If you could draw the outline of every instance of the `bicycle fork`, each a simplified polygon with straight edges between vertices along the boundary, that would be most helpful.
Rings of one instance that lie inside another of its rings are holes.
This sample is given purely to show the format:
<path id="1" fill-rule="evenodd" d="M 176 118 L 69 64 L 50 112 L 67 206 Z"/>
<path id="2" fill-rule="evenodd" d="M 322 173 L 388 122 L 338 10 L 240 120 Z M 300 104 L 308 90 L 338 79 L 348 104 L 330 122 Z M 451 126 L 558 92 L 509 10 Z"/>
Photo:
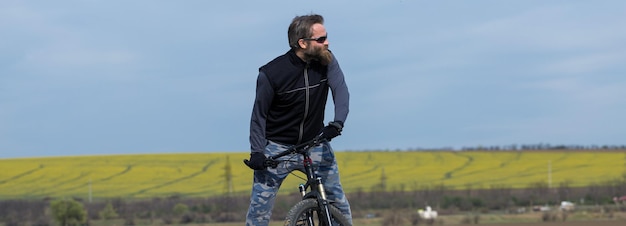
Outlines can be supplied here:
<path id="1" fill-rule="evenodd" d="M 327 200 L 324 188 L 322 183 L 321 178 L 317 177 L 316 180 L 316 184 L 319 195 L 317 198 L 319 211 L 318 213 L 318 217 L 320 221 L 320 225 L 325 225 L 332 226 L 329 206 L 328 208 L 329 203 Z M 299 190 L 303 198 L 306 196 L 306 190 L 305 185 L 301 184 L 299 186 Z M 314 225 L 313 216 L 310 212 L 307 216 L 308 225 Z"/>
<path id="2" fill-rule="evenodd" d="M 300 184 L 299 186 L 299 190 L 303 198 L 303 200 L 306 194 L 306 189 L 304 184 Z M 307 219 L 308 225 L 314 226 L 312 225 L 314 225 L 313 221 L 313 217 L 311 213 L 307 213 Z"/>
<path id="3" fill-rule="evenodd" d="M 329 207 L 328 208 L 329 203 L 326 196 L 324 187 L 322 181 L 321 177 L 315 177 L 315 185 L 308 184 L 313 188 L 312 186 L 317 186 L 317 190 L 319 194 L 316 198 L 317 198 L 319 211 L 318 216 L 321 225 L 325 225 L 330 226 L 332 225 Z M 314 175 L 311 167 L 312 163 L 311 159 L 307 157 L 304 160 L 305 169 L 308 171 L 307 175 Z M 304 199 L 306 195 L 306 189 L 305 185 L 301 184 L 299 186 L 299 190 Z M 310 213 L 307 218 L 309 225 L 313 225 L 313 217 Z M 310 176 L 309 181 L 312 181 L 312 176 Z"/>
<path id="4" fill-rule="evenodd" d="M 319 192 L 320 192 L 321 199 L 319 201 L 318 199 L 318 204 L 320 207 L 321 211 L 324 216 L 325 222 L 326 222 L 328 226 L 332 226 L 331 220 L 330 211 L 328 206 L 329 204 L 327 200 L 324 188 L 320 177 L 317 177 L 316 180 Z"/>

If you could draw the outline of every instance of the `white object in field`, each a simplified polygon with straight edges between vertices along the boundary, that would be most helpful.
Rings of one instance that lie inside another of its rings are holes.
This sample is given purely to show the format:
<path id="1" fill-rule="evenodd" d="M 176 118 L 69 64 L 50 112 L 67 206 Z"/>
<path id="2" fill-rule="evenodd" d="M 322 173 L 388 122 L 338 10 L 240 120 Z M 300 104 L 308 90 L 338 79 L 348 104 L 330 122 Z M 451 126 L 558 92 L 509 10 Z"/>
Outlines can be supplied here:
<path id="1" fill-rule="evenodd" d="M 423 219 L 435 219 L 437 216 L 437 211 L 433 211 L 431 207 L 427 205 L 426 210 L 421 210 L 423 209 L 418 210 L 418 212 L 419 216 Z"/>
<path id="2" fill-rule="evenodd" d="M 575 207 L 574 203 L 567 201 L 562 201 L 560 206 L 561 210 L 568 211 L 573 211 Z"/>

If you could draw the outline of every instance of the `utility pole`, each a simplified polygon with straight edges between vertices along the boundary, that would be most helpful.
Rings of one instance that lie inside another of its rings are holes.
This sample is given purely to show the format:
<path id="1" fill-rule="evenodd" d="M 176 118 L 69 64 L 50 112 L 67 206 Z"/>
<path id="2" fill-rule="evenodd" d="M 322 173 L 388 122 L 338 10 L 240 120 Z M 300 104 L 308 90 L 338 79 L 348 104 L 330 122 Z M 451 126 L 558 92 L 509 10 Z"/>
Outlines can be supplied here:
<path id="1" fill-rule="evenodd" d="M 92 181 L 90 178 L 88 185 L 88 197 L 89 203 L 92 203 Z"/>
<path id="2" fill-rule="evenodd" d="M 225 186 L 225 191 L 228 195 L 232 194 L 232 193 L 234 189 L 232 179 L 232 168 L 230 162 L 229 156 L 227 156 L 226 161 L 226 165 L 224 166 L 225 174 L 224 173 L 226 183 Z"/>
<path id="3" fill-rule="evenodd" d="M 548 165 L 548 187 L 551 188 L 552 188 L 552 171 L 551 160 L 549 160 Z"/>

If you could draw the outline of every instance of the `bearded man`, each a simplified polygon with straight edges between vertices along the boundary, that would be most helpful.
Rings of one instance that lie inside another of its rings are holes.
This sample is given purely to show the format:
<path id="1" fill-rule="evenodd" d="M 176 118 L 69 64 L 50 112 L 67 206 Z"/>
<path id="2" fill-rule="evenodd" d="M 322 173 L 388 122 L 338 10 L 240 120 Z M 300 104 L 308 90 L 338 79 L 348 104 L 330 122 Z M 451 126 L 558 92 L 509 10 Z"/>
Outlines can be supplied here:
<path id="1" fill-rule="evenodd" d="M 283 181 L 292 170 L 304 170 L 301 162 L 283 162 L 276 168 L 267 168 L 264 163 L 268 156 L 275 155 L 291 147 L 308 141 L 319 135 L 329 141 L 340 135 L 349 112 L 349 94 L 343 73 L 335 57 L 328 49 L 329 41 L 322 16 L 314 14 L 294 17 L 288 29 L 289 51 L 259 68 L 256 87 L 256 95 L 251 118 L 250 133 L 251 154 L 250 159 L 245 161 L 248 166 L 254 170 L 254 178 L 249 209 L 247 215 L 246 226 L 264 226 L 269 224 L 276 194 Z M 337 164 L 333 150 L 327 141 L 311 149 L 314 171 L 322 178 L 328 200 L 341 210 L 344 215 L 351 221 L 351 210 L 340 182 Z M 324 115 L 329 90 L 331 91 L 334 104 L 334 120 L 325 126 Z"/>

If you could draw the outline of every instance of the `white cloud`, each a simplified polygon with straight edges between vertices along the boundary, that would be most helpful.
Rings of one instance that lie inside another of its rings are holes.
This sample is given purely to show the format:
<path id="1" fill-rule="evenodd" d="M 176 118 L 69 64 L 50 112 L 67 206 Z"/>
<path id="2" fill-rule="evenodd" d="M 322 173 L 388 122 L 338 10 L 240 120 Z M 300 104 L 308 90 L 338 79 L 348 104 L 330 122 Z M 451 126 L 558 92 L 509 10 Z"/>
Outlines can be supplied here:
<path id="1" fill-rule="evenodd" d="M 93 33 L 100 24 L 85 24 L 85 27 L 75 26 L 87 18 L 67 19 L 76 16 L 69 10 L 55 7 L 47 8 L 35 4 L 29 6 L 24 3 L 13 3 L 0 10 L 0 28 L 8 32 L 2 34 L 7 42 L 0 43 L 0 47 L 4 49 L 5 54 L 10 54 L 12 59 L 10 67 L 14 69 L 14 73 L 41 76 L 92 76 L 104 71 L 117 69 L 137 62 L 140 57 L 133 49 L 124 46 L 102 33 Z"/>
<path id="2" fill-rule="evenodd" d="M 625 19 L 615 12 L 608 11 L 604 13 L 592 12 L 586 13 L 588 4 L 562 4 L 548 5 L 549 3 L 544 6 L 507 17 L 494 20 L 472 27 L 467 31 L 477 37 L 486 39 L 489 44 L 504 45 L 510 48 L 516 47 L 520 50 L 539 50 L 543 51 L 566 50 L 587 48 L 610 47 L 622 42 L 626 36 L 626 32 L 622 29 Z"/>
<path id="3" fill-rule="evenodd" d="M 69 48 L 56 46 L 51 48 L 36 50 L 27 54 L 25 57 L 25 65 L 34 65 L 57 68 L 70 67 L 104 67 L 115 66 L 132 63 L 136 60 L 137 56 L 133 53 L 126 50 L 106 50 L 88 49 L 88 47 L 71 47 Z"/>
<path id="4" fill-rule="evenodd" d="M 586 108 L 607 109 L 620 108 L 626 106 L 626 100 L 622 97 L 626 96 L 626 82 L 622 81 L 594 81 L 593 78 L 581 77 L 564 77 L 560 78 L 550 79 L 540 81 L 532 85 L 539 91 L 545 92 L 561 100 L 561 106 L 569 106 L 568 109 L 572 108 L 579 110 Z"/>
<path id="5" fill-rule="evenodd" d="M 624 67 L 624 62 L 626 58 L 626 52 L 604 52 L 602 53 L 590 54 L 562 57 L 565 59 L 557 59 L 548 63 L 544 68 L 545 73 L 555 74 L 553 73 L 562 74 L 587 74 L 592 75 L 599 72 L 616 67 Z"/>

